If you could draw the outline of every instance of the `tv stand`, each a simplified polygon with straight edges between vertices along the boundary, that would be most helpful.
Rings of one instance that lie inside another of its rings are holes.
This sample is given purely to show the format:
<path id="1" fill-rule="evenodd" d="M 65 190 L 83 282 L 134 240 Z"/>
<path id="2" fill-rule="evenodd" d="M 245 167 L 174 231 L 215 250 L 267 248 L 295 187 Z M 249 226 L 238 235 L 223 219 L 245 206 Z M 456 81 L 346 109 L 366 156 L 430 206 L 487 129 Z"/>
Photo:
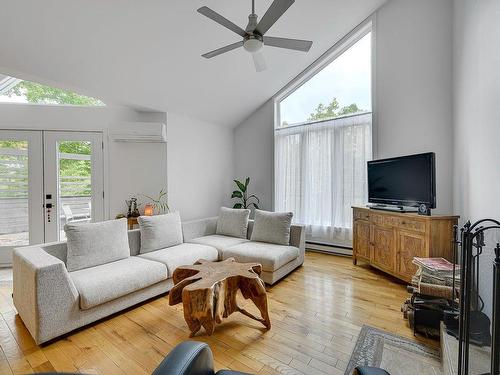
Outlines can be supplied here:
<path id="1" fill-rule="evenodd" d="M 418 268 L 412 262 L 414 257 L 442 257 L 449 260 L 453 260 L 453 227 L 457 224 L 458 216 L 450 215 L 442 215 L 424 216 L 413 213 L 393 212 L 369 209 L 365 207 L 353 207 L 353 261 L 355 265 L 358 260 L 367 262 L 373 266 L 409 283 Z"/>
<path id="2" fill-rule="evenodd" d="M 395 206 L 389 205 L 377 204 L 375 205 L 368 205 L 367 207 L 371 209 L 378 210 L 396 212 L 406 213 L 411 212 L 418 212 L 418 209 L 413 207 Z"/>

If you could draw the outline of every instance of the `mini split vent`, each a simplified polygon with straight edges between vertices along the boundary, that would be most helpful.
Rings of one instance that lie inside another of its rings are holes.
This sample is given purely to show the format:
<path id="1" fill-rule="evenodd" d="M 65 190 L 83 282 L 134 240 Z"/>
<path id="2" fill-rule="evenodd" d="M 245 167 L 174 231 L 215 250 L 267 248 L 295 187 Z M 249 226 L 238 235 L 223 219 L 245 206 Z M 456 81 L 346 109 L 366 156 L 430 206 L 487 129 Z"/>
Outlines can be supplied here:
<path id="1" fill-rule="evenodd" d="M 162 123 L 128 122 L 120 122 L 111 124 L 109 135 L 110 140 L 117 142 L 132 142 L 155 143 L 166 143 L 166 125 Z"/>

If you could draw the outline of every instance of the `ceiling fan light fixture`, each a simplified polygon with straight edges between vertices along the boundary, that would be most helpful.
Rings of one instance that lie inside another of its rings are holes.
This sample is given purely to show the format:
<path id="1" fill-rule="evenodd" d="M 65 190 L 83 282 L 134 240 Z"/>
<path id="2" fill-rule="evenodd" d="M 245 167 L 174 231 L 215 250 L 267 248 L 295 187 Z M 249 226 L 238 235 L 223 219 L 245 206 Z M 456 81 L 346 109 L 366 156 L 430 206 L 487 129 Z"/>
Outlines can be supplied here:
<path id="1" fill-rule="evenodd" d="M 305 52 L 308 52 L 313 43 L 312 41 L 277 37 L 271 37 L 266 35 L 267 31 L 281 18 L 286 11 L 296 0 L 274 0 L 260 20 L 255 11 L 255 0 L 251 0 L 252 4 L 251 13 L 248 17 L 248 23 L 245 30 L 235 24 L 223 16 L 216 12 L 206 6 L 201 7 L 197 11 L 225 28 L 230 30 L 241 37 L 240 41 L 217 49 L 202 55 L 202 57 L 209 59 L 214 57 L 241 47 L 251 54 L 257 72 L 265 70 L 266 66 L 265 58 L 261 52 L 265 44 L 267 47 L 274 47 Z"/>
<path id="2" fill-rule="evenodd" d="M 246 51 L 250 53 L 255 53 L 259 52 L 262 49 L 263 45 L 263 41 L 256 38 L 249 38 L 244 41 L 244 42 L 243 46 Z"/>

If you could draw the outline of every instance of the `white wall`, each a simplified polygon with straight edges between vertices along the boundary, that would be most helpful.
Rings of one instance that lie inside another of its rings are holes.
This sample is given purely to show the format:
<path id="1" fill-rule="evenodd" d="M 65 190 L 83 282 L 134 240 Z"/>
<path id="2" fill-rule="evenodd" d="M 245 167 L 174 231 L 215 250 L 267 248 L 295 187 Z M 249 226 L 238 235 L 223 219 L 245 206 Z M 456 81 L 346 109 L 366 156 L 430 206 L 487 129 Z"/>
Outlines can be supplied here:
<path id="1" fill-rule="evenodd" d="M 233 160 L 233 129 L 223 127 L 187 117 L 169 113 L 167 121 L 168 155 L 168 180 L 169 202 L 172 209 L 180 211 L 183 220 L 187 220 L 217 215 L 220 206 L 230 204 L 234 165 Z"/>
<path id="2" fill-rule="evenodd" d="M 499 114 L 500 92 L 500 23 L 500 2 L 493 0 L 472 1 L 468 0 L 454 0 L 454 7 L 454 127 L 455 152 L 454 185 L 454 208 L 463 218 L 473 221 L 484 218 L 492 218 L 500 220 L 500 118 Z M 480 292 L 487 305 L 486 311 L 491 314 L 493 245 L 500 240 L 500 231 L 488 238 L 488 246 L 481 257 L 482 272 Z"/>
<path id="3" fill-rule="evenodd" d="M 377 158 L 382 158 L 431 151 L 436 153 L 437 213 L 452 213 L 452 105 L 451 100 L 452 74 L 451 70 L 452 58 L 452 0 L 446 0 L 391 0 L 377 11 L 375 80 L 377 133 L 376 143 L 378 151 Z"/>
<path id="4" fill-rule="evenodd" d="M 118 213 L 126 213 L 125 199 L 137 194 L 157 194 L 162 187 L 166 187 L 167 183 L 166 154 L 166 144 L 141 144 L 109 142 L 105 151 L 107 158 L 107 174 L 105 181 L 108 185 L 108 203 L 105 216 L 112 218 Z M 165 122 L 165 113 L 145 113 L 122 107 L 76 107 L 10 104 L 0 104 L 0 129 L 65 130 L 96 131 L 103 131 L 105 139 L 110 124 L 116 121 L 147 121 Z"/>
<path id="5" fill-rule="evenodd" d="M 273 116 L 273 102 L 270 100 L 262 106 L 250 117 L 234 129 L 235 176 L 240 179 L 250 177 L 251 181 L 249 187 L 249 192 L 256 195 L 260 200 L 259 208 L 270 210 L 273 208 L 272 202 L 273 190 L 274 151 Z"/>
<path id="6" fill-rule="evenodd" d="M 451 64 L 452 53 L 451 34 L 452 5 L 451 0 L 396 0 L 391 0 L 377 11 L 376 28 L 376 41 L 375 84 L 378 131 L 375 141 L 379 158 L 420 152 L 433 151 L 437 154 L 437 213 L 452 213 L 452 110 L 450 92 L 452 83 Z M 237 173 L 249 175 L 255 182 L 254 191 L 262 200 L 264 208 L 271 209 L 273 181 L 273 107 L 271 99 L 235 128 L 235 156 Z"/>

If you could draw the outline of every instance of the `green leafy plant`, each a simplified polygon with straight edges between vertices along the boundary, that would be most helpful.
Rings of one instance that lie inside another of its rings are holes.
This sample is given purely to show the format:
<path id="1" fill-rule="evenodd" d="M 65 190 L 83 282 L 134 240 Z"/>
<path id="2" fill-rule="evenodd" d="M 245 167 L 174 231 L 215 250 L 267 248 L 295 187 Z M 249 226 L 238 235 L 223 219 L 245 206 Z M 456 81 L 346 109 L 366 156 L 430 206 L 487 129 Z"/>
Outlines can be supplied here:
<path id="1" fill-rule="evenodd" d="M 161 189 L 157 197 L 153 197 L 146 195 L 142 195 L 146 198 L 150 200 L 150 203 L 157 214 L 160 214 L 165 213 L 170 211 L 169 204 L 168 206 L 167 199 L 167 195 L 166 191 L 163 190 L 165 189 Z"/>
<path id="2" fill-rule="evenodd" d="M 259 209 L 260 200 L 257 196 L 253 195 L 248 195 L 248 187 L 250 180 L 248 176 L 244 183 L 235 179 L 234 182 L 238 189 L 232 192 L 231 199 L 237 199 L 237 203 L 233 204 L 233 208 L 238 209 L 247 209 L 253 206 L 254 208 Z"/>

